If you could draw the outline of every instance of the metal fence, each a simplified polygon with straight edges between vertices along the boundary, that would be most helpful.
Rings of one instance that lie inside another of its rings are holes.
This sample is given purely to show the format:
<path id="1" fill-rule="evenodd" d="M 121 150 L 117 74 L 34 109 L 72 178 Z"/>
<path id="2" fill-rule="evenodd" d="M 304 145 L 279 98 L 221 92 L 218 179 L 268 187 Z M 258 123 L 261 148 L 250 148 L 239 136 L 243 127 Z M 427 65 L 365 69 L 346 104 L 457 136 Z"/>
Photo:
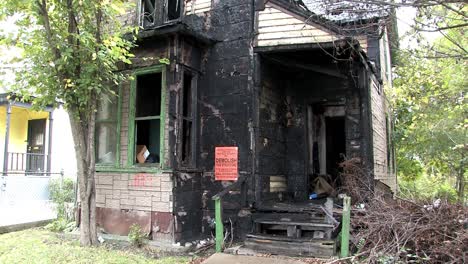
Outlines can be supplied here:
<path id="1" fill-rule="evenodd" d="M 57 179 L 60 183 L 64 178 L 63 172 L 59 173 L 47 173 L 45 172 L 32 174 L 23 172 L 20 173 L 8 172 L 8 174 L 4 173 L 0 178 L 0 226 L 4 226 L 42 220 L 55 218 L 56 214 L 55 205 L 51 202 L 50 191 L 50 184 L 52 180 Z"/>

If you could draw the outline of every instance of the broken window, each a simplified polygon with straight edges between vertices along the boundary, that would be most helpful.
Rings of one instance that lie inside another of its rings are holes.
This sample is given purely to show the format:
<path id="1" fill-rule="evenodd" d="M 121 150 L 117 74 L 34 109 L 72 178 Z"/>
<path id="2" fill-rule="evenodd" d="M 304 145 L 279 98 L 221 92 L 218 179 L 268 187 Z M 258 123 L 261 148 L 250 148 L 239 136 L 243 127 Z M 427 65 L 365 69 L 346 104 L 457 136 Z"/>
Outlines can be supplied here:
<path id="1" fill-rule="evenodd" d="M 171 21 L 180 18 L 181 14 L 182 6 L 182 0 L 141 0 L 140 17 L 140 26 L 144 28 L 149 28 L 163 24 L 163 22 Z"/>
<path id="2" fill-rule="evenodd" d="M 186 166 L 193 165 L 194 161 L 193 159 L 194 145 L 194 114 L 196 107 L 196 92 L 195 88 L 196 84 L 196 79 L 194 74 L 187 70 L 184 70 L 183 79 L 183 86 L 181 108 L 181 129 L 181 158 L 182 164 Z"/>
<path id="3" fill-rule="evenodd" d="M 168 0 L 166 1 L 167 13 L 167 20 L 169 21 L 178 19 L 181 15 L 181 7 L 182 1 L 180 0 Z"/>
<path id="4" fill-rule="evenodd" d="M 135 112 L 134 126 L 135 128 L 135 163 L 160 163 L 161 137 L 161 103 L 162 81 L 162 73 L 160 72 L 147 74 L 136 76 Z"/>
<path id="5" fill-rule="evenodd" d="M 118 101 L 118 97 L 114 95 L 104 95 L 99 102 L 98 107 L 96 118 L 96 162 L 100 164 L 113 164 L 116 162 L 117 154 L 116 156 L 117 150 L 118 130 L 117 125 Z"/>

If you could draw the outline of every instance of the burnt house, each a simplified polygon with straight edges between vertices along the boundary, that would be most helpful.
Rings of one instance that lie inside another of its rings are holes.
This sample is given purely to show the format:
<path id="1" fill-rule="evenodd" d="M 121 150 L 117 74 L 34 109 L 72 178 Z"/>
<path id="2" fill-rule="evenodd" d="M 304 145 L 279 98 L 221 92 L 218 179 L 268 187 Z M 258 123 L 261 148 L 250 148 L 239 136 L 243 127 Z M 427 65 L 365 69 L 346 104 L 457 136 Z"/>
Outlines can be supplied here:
<path id="1" fill-rule="evenodd" d="M 242 188 L 225 196 L 223 207 L 226 221 L 233 223 L 236 237 L 244 239 L 250 234 L 261 233 L 300 238 L 315 230 L 299 225 L 291 236 L 291 229 L 258 220 L 289 213 L 305 221 L 310 221 L 308 212 L 293 209 L 308 204 L 313 175 L 328 175 L 339 186 L 339 162 L 345 158 L 357 157 L 369 169 L 371 180 L 378 180 L 395 191 L 396 185 L 395 170 L 390 135 L 391 129 L 384 87 L 391 87 L 390 46 L 390 26 L 376 17 L 358 21 L 363 27 L 357 30 L 355 21 L 335 21 L 317 15 L 300 1 L 278 0 L 136 0 L 137 8 L 127 14 L 126 22 L 140 25 L 141 29 L 132 65 L 124 70 L 134 77 L 118 87 L 119 98 L 103 99 L 97 117 L 96 153 L 97 167 L 96 171 L 98 223 L 105 232 L 127 236 L 130 224 L 136 223 L 155 240 L 171 242 L 185 242 L 212 235 L 214 222 L 214 204 L 211 198 L 233 183 L 214 180 L 214 155 L 216 146 L 237 146 L 239 175 L 245 181 Z"/>

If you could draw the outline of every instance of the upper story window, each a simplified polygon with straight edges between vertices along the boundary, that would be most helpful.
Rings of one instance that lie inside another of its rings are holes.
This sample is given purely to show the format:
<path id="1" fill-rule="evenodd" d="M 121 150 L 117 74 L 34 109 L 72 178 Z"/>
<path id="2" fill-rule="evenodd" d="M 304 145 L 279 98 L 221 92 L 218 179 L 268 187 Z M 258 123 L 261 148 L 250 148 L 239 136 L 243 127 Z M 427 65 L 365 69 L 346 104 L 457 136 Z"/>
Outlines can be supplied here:
<path id="1" fill-rule="evenodd" d="M 144 28 L 149 28 L 161 25 L 167 22 L 179 19 L 181 17 L 183 4 L 183 0 L 141 0 L 140 7 L 140 26 Z"/>

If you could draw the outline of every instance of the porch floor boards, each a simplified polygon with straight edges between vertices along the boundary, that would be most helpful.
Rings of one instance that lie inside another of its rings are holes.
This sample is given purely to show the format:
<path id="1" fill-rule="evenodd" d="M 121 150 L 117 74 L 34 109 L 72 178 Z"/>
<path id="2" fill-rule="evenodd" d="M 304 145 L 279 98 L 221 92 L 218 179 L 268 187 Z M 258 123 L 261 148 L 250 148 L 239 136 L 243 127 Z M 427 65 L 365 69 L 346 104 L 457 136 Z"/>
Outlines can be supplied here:
<path id="1" fill-rule="evenodd" d="M 336 241 L 333 239 L 335 227 L 331 222 L 324 210 L 331 212 L 327 215 L 332 215 L 332 200 L 320 199 L 318 200 L 312 200 L 296 202 L 289 201 L 281 202 L 268 201 L 261 204 L 253 217 L 254 227 L 254 232 L 247 235 L 245 242 L 246 247 L 257 252 L 293 256 L 320 257 L 330 257 L 336 255 Z"/>
<path id="2" fill-rule="evenodd" d="M 321 211 L 321 206 L 325 206 L 327 199 L 317 199 L 319 200 L 294 201 L 276 202 L 278 201 L 266 201 L 261 203 L 257 208 L 261 211 L 287 212 L 294 213 L 298 213 L 314 211 Z"/>

